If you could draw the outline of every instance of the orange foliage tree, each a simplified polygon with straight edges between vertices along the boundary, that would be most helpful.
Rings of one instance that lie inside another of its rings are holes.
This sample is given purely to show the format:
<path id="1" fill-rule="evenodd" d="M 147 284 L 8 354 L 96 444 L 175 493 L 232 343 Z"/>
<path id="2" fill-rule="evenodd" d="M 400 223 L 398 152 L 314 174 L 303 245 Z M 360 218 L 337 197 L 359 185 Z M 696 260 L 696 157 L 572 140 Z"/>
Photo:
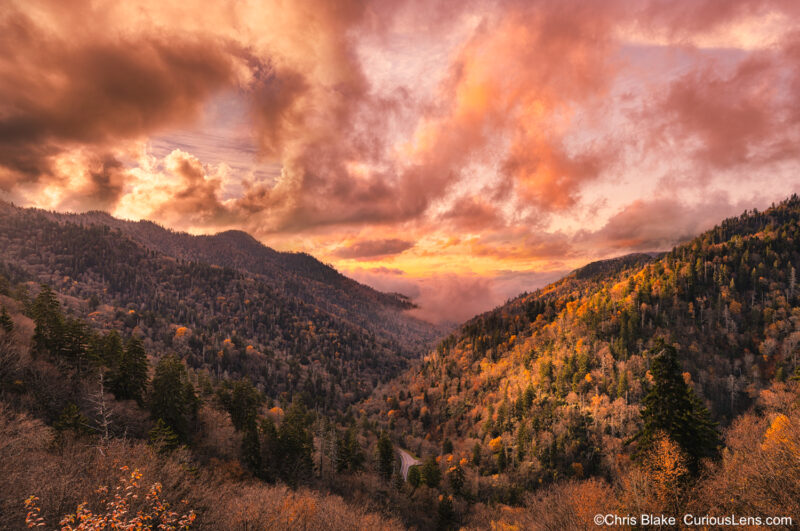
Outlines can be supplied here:
<path id="1" fill-rule="evenodd" d="M 182 514 L 171 510 L 168 504 L 161 499 L 161 483 L 155 483 L 145 493 L 140 484 L 143 475 L 136 469 L 130 472 L 127 466 L 120 468 L 123 473 L 111 496 L 108 486 L 102 486 L 97 489 L 98 493 L 104 496 L 102 503 L 104 509 L 94 513 L 86 502 L 79 504 L 75 512 L 67 514 L 61 518 L 60 523 L 62 531 L 119 529 L 124 530 L 181 530 L 188 529 L 196 518 L 195 512 L 191 510 Z M 38 505 L 38 497 L 32 495 L 25 500 L 26 513 L 26 524 L 28 528 L 46 527 L 46 523 L 40 515 L 40 509 Z"/>

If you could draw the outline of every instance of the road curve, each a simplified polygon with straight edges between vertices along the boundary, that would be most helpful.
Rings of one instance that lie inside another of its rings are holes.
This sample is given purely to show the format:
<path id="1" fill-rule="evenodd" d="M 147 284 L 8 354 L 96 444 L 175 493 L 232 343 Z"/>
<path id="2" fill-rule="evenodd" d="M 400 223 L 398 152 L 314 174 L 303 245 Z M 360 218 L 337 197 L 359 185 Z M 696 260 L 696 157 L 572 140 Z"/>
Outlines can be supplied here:
<path id="1" fill-rule="evenodd" d="M 402 449 L 398 449 L 401 459 L 401 472 L 403 477 L 406 482 L 408 478 L 408 473 L 411 466 L 417 465 L 421 463 L 418 459 L 414 458 L 411 454 L 406 451 Z"/>

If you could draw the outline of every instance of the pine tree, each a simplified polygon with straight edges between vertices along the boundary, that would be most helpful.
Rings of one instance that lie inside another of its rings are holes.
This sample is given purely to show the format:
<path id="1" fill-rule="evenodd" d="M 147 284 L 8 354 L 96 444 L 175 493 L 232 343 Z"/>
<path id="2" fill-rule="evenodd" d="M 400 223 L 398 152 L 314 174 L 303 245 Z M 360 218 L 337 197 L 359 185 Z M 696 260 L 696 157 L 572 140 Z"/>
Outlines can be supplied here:
<path id="1" fill-rule="evenodd" d="M 230 414 L 232 422 L 236 430 L 240 431 L 244 430 L 251 417 L 255 417 L 259 407 L 263 402 L 263 398 L 247 377 L 243 379 L 231 382 L 227 380 L 223 382 L 217 392 L 217 398 L 225 410 Z"/>
<path id="2" fill-rule="evenodd" d="M 39 293 L 31 305 L 30 314 L 35 324 L 33 340 L 35 349 L 42 353 L 49 353 L 54 356 L 58 356 L 61 350 L 64 327 L 64 319 L 59 302 L 54 293 L 49 286 L 43 284 Z"/>
<path id="3" fill-rule="evenodd" d="M 56 438 L 59 443 L 63 438 L 63 433 L 69 431 L 78 436 L 89 435 L 91 431 L 88 418 L 81 412 L 75 403 L 69 403 L 62 411 L 58 419 L 53 426 L 55 428 L 57 436 Z"/>
<path id="4" fill-rule="evenodd" d="M 0 326 L 7 334 L 11 334 L 14 329 L 14 323 L 7 311 L 4 305 L 0 309 Z"/>
<path id="5" fill-rule="evenodd" d="M 465 476 L 464 472 L 462 468 L 458 463 L 448 470 L 447 478 L 453 493 L 457 495 L 461 494 L 465 481 Z"/>
<path id="6" fill-rule="evenodd" d="M 242 441 L 242 459 L 247 469 L 257 477 L 262 477 L 262 470 L 261 449 L 255 417 L 251 417 L 244 428 L 244 435 Z"/>
<path id="7" fill-rule="evenodd" d="M 149 443 L 160 453 L 165 453 L 175 449 L 179 446 L 179 440 L 178 436 L 160 417 L 156 422 L 155 426 L 149 431 L 148 435 Z"/>
<path id="8" fill-rule="evenodd" d="M 391 478 L 394 466 L 394 462 L 395 458 L 393 445 L 386 432 L 382 432 L 378 440 L 376 450 L 379 474 L 387 481 Z"/>
<path id="9" fill-rule="evenodd" d="M 442 496 L 439 502 L 437 513 L 437 523 L 436 528 L 437 530 L 448 531 L 456 528 L 455 523 L 455 513 L 452 500 L 449 496 Z"/>
<path id="10" fill-rule="evenodd" d="M 135 400 L 139 403 L 142 403 L 148 377 L 148 365 L 147 356 L 142 343 L 138 338 L 131 337 L 126 344 L 118 363 L 110 372 L 110 389 L 118 400 Z"/>
<path id="11" fill-rule="evenodd" d="M 408 482 L 412 487 L 416 489 L 421 483 L 421 478 L 420 467 L 416 465 L 409 467 L 408 476 Z"/>
<path id="12" fill-rule="evenodd" d="M 643 400 L 644 408 L 641 414 L 643 423 L 643 427 L 633 440 L 638 441 L 637 456 L 644 456 L 650 449 L 661 432 L 678 444 L 689 460 L 690 469 L 694 474 L 699 470 L 700 459 L 717 457 L 720 443 L 719 435 L 707 409 L 684 380 L 675 348 L 659 339 L 653 350 L 656 354 L 651 360 L 650 371 L 653 378 L 653 385 Z"/>
<path id="13" fill-rule="evenodd" d="M 181 441 L 186 442 L 189 436 L 190 426 L 197 413 L 197 399 L 184 364 L 175 355 L 168 355 L 161 359 L 156 367 L 151 384 L 151 390 L 149 399 L 151 413 L 154 419 L 160 419 L 171 429 L 175 432 Z"/>
<path id="14" fill-rule="evenodd" d="M 433 457 L 429 457 L 424 462 L 420 471 L 422 483 L 432 488 L 438 488 L 441 481 L 441 470 Z"/>
<path id="15" fill-rule="evenodd" d="M 481 457 L 482 451 L 480 443 L 476 442 L 472 450 L 472 463 L 475 467 L 479 467 L 481 463 Z"/>
<path id="16" fill-rule="evenodd" d="M 362 452 L 356 436 L 356 431 L 355 427 L 350 427 L 345 433 L 343 437 L 337 439 L 337 461 L 336 465 L 338 473 L 348 470 L 352 472 L 360 470 L 363 465 L 365 456 Z"/>
<path id="17" fill-rule="evenodd" d="M 278 433 L 274 422 L 270 417 L 262 418 L 259 428 L 261 435 L 260 443 L 261 461 L 261 469 L 262 479 L 271 482 L 275 480 L 278 474 L 277 459 L 279 459 Z"/>
<path id="18" fill-rule="evenodd" d="M 312 458 L 313 446 L 313 437 L 308 429 L 307 411 L 303 403 L 297 399 L 289 408 L 277 431 L 277 439 L 276 450 L 272 461 L 278 471 L 279 477 L 292 487 L 296 486 L 300 480 L 307 478 L 311 475 L 313 464 Z"/>

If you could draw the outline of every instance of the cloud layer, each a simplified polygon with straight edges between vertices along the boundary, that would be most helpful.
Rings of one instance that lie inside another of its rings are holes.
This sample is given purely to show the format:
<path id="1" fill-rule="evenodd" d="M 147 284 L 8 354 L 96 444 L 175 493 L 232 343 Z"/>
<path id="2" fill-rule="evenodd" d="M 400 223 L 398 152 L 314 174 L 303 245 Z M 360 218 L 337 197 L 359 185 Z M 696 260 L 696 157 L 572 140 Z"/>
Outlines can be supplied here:
<path id="1" fill-rule="evenodd" d="M 795 191 L 800 160 L 800 7 L 788 0 L 721 2 L 715 0 L 479 1 L 430 3 L 410 0 L 324 2 L 320 0 L 194 3 L 12 0 L 0 6 L 0 195 L 20 203 L 67 210 L 103 209 L 125 217 L 154 219 L 175 228 L 204 233 L 242 227 L 276 248 L 308 251 L 378 286 L 400 285 L 420 300 L 424 316 L 449 319 L 501 302 L 509 289 L 529 289 L 584 262 L 634 250 L 662 249 L 748 207 L 761 207 Z"/>

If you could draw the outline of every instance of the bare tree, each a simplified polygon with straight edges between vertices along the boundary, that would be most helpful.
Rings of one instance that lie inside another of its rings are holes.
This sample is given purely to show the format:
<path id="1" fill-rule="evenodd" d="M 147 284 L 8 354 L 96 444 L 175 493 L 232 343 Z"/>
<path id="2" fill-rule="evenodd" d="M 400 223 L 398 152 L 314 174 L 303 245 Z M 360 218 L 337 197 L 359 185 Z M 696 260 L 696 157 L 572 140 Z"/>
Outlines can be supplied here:
<path id="1" fill-rule="evenodd" d="M 109 402 L 105 388 L 104 381 L 105 376 L 102 370 L 99 373 L 98 385 L 97 390 L 89 396 L 89 400 L 93 407 L 96 417 L 95 424 L 95 428 L 101 436 L 102 446 L 107 448 L 110 437 L 113 413 L 110 408 Z"/>

